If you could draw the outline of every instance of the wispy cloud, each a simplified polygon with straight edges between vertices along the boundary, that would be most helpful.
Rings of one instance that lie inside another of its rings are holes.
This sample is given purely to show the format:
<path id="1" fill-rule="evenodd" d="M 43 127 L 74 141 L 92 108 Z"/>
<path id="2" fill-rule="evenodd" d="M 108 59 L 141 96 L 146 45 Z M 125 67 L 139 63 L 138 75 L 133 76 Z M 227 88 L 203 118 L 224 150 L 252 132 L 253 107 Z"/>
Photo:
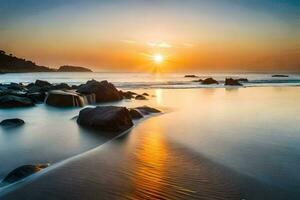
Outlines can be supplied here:
<path id="1" fill-rule="evenodd" d="M 165 42 L 148 42 L 147 45 L 151 47 L 168 48 L 172 48 L 172 45 Z"/>

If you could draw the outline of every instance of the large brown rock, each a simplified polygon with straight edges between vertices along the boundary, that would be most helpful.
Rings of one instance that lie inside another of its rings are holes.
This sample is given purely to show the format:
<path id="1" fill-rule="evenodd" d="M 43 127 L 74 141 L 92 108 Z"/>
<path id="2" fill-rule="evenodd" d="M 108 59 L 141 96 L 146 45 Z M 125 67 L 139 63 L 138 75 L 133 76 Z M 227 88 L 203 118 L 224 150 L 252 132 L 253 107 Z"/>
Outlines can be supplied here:
<path id="1" fill-rule="evenodd" d="M 53 106 L 60 107 L 81 107 L 85 105 L 85 98 L 75 92 L 71 91 L 54 90 L 49 92 L 46 98 L 46 104 Z"/>
<path id="2" fill-rule="evenodd" d="M 117 132 L 125 131 L 133 126 L 133 123 L 129 112 L 127 108 L 123 107 L 111 106 L 98 106 L 94 108 L 85 108 L 81 110 L 77 119 L 77 123 L 82 126 L 89 128 L 95 129 L 100 131 Z"/>
<path id="3" fill-rule="evenodd" d="M 0 108 L 8 108 L 21 107 L 25 107 L 34 106 L 34 104 L 32 100 L 30 98 L 17 96 L 13 95 L 3 95 L 5 96 L 0 96 Z"/>
<path id="4" fill-rule="evenodd" d="M 89 81 L 85 84 L 82 85 L 78 88 L 77 92 L 83 94 L 95 94 L 96 96 L 96 102 L 102 102 L 117 101 L 122 99 L 123 97 L 113 84 L 108 82 L 107 80 L 99 82 L 95 80 L 90 80 L 92 81 Z"/>

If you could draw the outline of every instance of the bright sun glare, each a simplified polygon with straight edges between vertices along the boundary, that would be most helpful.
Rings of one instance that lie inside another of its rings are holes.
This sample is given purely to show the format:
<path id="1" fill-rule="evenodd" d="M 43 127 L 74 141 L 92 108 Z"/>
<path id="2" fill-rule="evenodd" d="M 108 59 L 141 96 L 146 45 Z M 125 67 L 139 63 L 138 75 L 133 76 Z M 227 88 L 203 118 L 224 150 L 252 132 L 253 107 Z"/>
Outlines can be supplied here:
<path id="1" fill-rule="evenodd" d="M 164 57 L 160 54 L 155 54 L 154 56 L 153 54 L 153 59 L 155 63 L 159 63 L 158 64 L 163 62 L 164 61 Z"/>

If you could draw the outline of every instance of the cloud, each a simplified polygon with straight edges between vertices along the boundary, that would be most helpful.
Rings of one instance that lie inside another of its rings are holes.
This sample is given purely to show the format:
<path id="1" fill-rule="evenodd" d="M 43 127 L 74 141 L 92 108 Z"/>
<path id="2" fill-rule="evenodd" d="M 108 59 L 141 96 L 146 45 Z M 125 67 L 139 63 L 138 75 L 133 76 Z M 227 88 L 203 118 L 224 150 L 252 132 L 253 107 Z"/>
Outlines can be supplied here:
<path id="1" fill-rule="evenodd" d="M 172 45 L 165 42 L 148 42 L 147 45 L 151 47 L 168 48 L 172 48 Z"/>

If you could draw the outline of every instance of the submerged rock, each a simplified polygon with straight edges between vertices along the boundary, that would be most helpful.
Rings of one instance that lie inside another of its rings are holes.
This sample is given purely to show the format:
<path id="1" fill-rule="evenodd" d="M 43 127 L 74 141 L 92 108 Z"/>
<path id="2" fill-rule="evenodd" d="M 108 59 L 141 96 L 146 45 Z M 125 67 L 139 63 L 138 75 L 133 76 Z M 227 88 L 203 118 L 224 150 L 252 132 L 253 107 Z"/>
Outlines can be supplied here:
<path id="1" fill-rule="evenodd" d="M 139 111 L 143 114 L 146 115 L 152 113 L 161 113 L 161 111 L 155 108 L 154 108 L 147 106 L 143 106 L 139 107 L 134 108 Z"/>
<path id="2" fill-rule="evenodd" d="M 115 87 L 114 85 L 105 80 L 106 81 L 103 81 L 99 82 L 95 80 L 91 80 L 91 81 L 86 82 L 88 83 L 82 85 L 78 88 L 77 92 L 83 94 L 95 94 L 96 96 L 96 102 L 102 102 L 117 101 L 122 99 L 122 95 L 119 92 Z"/>
<path id="3" fill-rule="evenodd" d="M 3 95 L 5 96 L 0 96 L 0 108 L 8 108 L 21 107 L 25 107 L 34 106 L 34 105 L 33 101 L 29 98 L 25 97 L 21 97 L 12 95 Z"/>
<path id="4" fill-rule="evenodd" d="M 49 166 L 48 164 L 38 164 L 36 165 L 24 165 L 15 169 L 8 174 L 2 181 L 2 183 L 6 184 L 10 184 L 23 179 L 28 176 L 33 174 Z"/>
<path id="5" fill-rule="evenodd" d="M 202 81 L 201 83 L 205 85 L 214 84 L 219 84 L 219 82 L 212 78 L 207 78 L 203 80 Z"/>
<path id="6" fill-rule="evenodd" d="M 189 74 L 184 76 L 186 78 L 197 78 L 198 76 L 197 75 Z"/>
<path id="7" fill-rule="evenodd" d="M 223 85 L 226 85 L 229 86 L 227 85 L 232 86 L 242 86 L 242 84 L 237 80 L 230 78 L 226 78 L 225 80 L 225 84 Z"/>
<path id="8" fill-rule="evenodd" d="M 129 109 L 129 112 L 132 119 L 138 119 L 143 118 L 143 116 L 140 112 L 135 109 Z"/>
<path id="9" fill-rule="evenodd" d="M 0 125 L 4 127 L 15 127 L 23 125 L 25 123 L 22 119 L 16 118 L 12 118 L 10 119 L 6 119 L 0 122 Z"/>
<path id="10" fill-rule="evenodd" d="M 144 96 L 142 95 L 138 95 L 134 98 L 137 100 L 146 100 L 148 99 Z"/>
<path id="11" fill-rule="evenodd" d="M 121 95 L 122 96 L 126 99 L 131 99 L 135 97 L 133 96 L 137 94 L 136 93 L 129 91 L 124 92 L 120 90 L 119 92 Z"/>
<path id="12" fill-rule="evenodd" d="M 75 92 L 70 91 L 54 90 L 49 92 L 46 98 L 46 104 L 53 106 L 60 107 L 81 107 L 85 105 L 85 103 L 86 103 L 84 98 Z"/>
<path id="13" fill-rule="evenodd" d="M 290 77 L 287 75 L 275 74 L 277 75 L 272 75 L 272 77 Z"/>
<path id="14" fill-rule="evenodd" d="M 127 108 L 123 107 L 111 106 L 98 106 L 94 108 L 85 108 L 81 110 L 77 119 L 77 123 L 82 126 L 102 131 L 117 132 L 125 131 L 133 126 L 133 123 L 129 112 Z"/>

